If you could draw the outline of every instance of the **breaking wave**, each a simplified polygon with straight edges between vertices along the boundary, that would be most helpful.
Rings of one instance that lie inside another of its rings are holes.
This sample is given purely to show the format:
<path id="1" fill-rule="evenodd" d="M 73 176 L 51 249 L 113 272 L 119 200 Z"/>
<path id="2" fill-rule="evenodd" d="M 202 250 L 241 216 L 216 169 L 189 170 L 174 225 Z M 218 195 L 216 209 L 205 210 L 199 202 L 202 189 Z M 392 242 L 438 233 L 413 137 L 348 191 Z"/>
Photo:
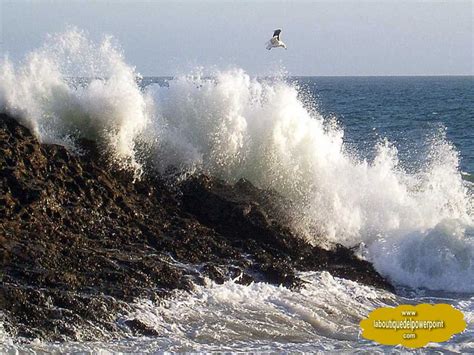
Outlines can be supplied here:
<path id="1" fill-rule="evenodd" d="M 49 36 L 42 47 L 28 54 L 24 61 L 15 67 L 7 58 L 0 65 L 0 106 L 3 110 L 21 118 L 23 123 L 31 129 L 45 142 L 73 146 L 75 138 L 82 137 L 95 140 L 110 152 L 110 157 L 117 163 L 137 169 L 139 166 L 136 160 L 136 144 L 150 119 L 151 102 L 145 94 L 141 92 L 136 82 L 137 76 L 135 69 L 127 65 L 119 48 L 114 46 L 112 37 L 106 37 L 102 42 L 97 44 L 88 39 L 84 32 L 71 30 L 65 33 Z"/>
<path id="2" fill-rule="evenodd" d="M 92 42 L 84 32 L 73 29 L 65 33 L 51 36 L 41 48 L 30 53 L 22 63 L 15 65 L 6 58 L 0 65 L 0 107 L 5 111 L 17 116 L 45 142 L 58 143 L 73 147 L 77 138 L 93 139 L 106 150 L 111 161 L 125 168 L 131 168 L 140 173 L 145 158 L 163 174 L 172 168 L 180 172 L 204 171 L 232 182 L 244 177 L 261 187 L 273 189 L 297 202 L 300 209 L 295 227 L 305 231 L 308 238 L 316 240 L 322 237 L 348 245 L 360 245 L 360 253 L 373 262 L 377 269 L 397 283 L 418 287 L 474 292 L 474 235 L 472 213 L 472 189 L 460 174 L 458 153 L 441 130 L 432 138 L 428 155 L 420 157 L 420 168 L 414 172 L 405 171 L 399 160 L 396 147 L 385 139 L 376 146 L 377 154 L 371 161 L 354 157 L 344 146 L 344 132 L 335 121 L 321 116 L 297 85 L 280 78 L 265 80 L 253 78 L 240 69 L 214 72 L 211 78 L 196 73 L 171 79 L 165 87 L 155 83 L 141 88 L 138 72 L 126 63 L 122 52 L 109 36 L 99 43 Z"/>

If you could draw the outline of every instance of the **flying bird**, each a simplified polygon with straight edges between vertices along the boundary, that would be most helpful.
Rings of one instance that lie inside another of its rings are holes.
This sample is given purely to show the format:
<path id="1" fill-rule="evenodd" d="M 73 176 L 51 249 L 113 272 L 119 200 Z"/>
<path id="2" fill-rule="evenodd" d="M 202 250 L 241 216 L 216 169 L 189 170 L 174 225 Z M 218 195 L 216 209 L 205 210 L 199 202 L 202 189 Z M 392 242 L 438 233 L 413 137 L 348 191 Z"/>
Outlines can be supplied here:
<path id="1" fill-rule="evenodd" d="M 283 47 L 283 48 L 287 49 L 287 48 L 284 42 L 281 41 L 280 38 L 281 29 L 278 29 L 274 31 L 273 36 L 267 43 L 266 49 L 269 50 L 270 50 L 273 48 Z"/>

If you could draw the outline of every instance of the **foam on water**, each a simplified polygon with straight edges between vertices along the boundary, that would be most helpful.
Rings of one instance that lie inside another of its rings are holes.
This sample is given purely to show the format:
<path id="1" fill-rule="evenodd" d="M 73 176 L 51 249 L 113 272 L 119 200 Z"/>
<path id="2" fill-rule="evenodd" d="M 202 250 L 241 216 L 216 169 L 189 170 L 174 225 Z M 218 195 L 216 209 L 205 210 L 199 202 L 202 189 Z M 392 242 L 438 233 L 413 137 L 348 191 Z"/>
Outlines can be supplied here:
<path id="1" fill-rule="evenodd" d="M 297 86 L 277 78 L 265 81 L 252 78 L 241 69 L 214 72 L 211 79 L 198 74 L 174 78 L 167 86 L 151 85 L 142 90 L 138 87 L 136 70 L 125 63 L 122 53 L 109 37 L 97 44 L 87 38 L 83 32 L 73 30 L 50 37 L 43 47 L 31 53 L 17 66 L 5 59 L 0 66 L 0 105 L 5 111 L 18 115 L 44 141 L 72 145 L 76 136 L 94 139 L 108 151 L 110 159 L 121 165 L 140 171 L 140 162 L 145 155 L 163 173 L 173 166 L 181 171 L 204 171 L 231 181 L 244 177 L 261 187 L 274 189 L 297 202 L 304 218 L 294 222 L 311 240 L 323 236 L 333 241 L 351 245 L 362 243 L 361 250 L 379 271 L 398 283 L 412 286 L 474 293 L 474 257 L 472 191 L 459 172 L 458 152 L 446 139 L 444 131 L 437 132 L 431 140 L 429 154 L 419 157 L 421 169 L 408 173 L 399 162 L 396 147 L 386 140 L 379 141 L 375 158 L 369 161 L 356 158 L 345 147 L 343 130 L 332 120 L 325 119 L 312 107 Z M 88 77 L 79 82 L 76 77 Z"/>
<path id="2" fill-rule="evenodd" d="M 210 281 L 204 286 L 197 286 L 192 295 L 179 291 L 172 299 L 156 304 L 148 300 L 139 300 L 130 307 L 134 310 L 119 318 L 119 323 L 131 319 L 136 319 L 156 331 L 161 336 L 150 338 L 129 339 L 123 342 L 103 344 L 61 344 L 41 343 L 25 344 L 22 350 L 33 349 L 47 351 L 75 351 L 89 349 L 94 351 L 105 348 L 114 351 L 146 351 L 155 350 L 179 352 L 185 351 L 246 350 L 276 350 L 283 347 L 290 349 L 350 349 L 357 343 L 359 336 L 358 322 L 375 307 L 396 303 L 396 296 L 390 293 L 359 285 L 350 281 L 335 279 L 327 272 L 322 273 L 307 273 L 301 275 L 308 283 L 306 288 L 299 291 L 292 291 L 286 288 L 262 283 L 254 283 L 248 286 L 240 285 L 231 280 L 220 286 Z"/>
<path id="3" fill-rule="evenodd" d="M 174 352 L 195 351 L 302 351 L 306 352 L 323 351 L 352 351 L 359 350 L 405 352 L 404 348 L 385 347 L 360 338 L 359 322 L 375 308 L 413 302 L 388 292 L 361 285 L 354 282 L 332 277 L 328 272 L 312 272 L 298 274 L 307 284 L 302 290 L 290 290 L 284 287 L 255 282 L 249 286 L 240 285 L 231 280 L 221 285 L 209 281 L 205 286 L 197 286 L 191 294 L 178 290 L 172 298 L 157 304 L 147 300 L 138 300 L 130 305 L 131 311 L 118 317 L 119 324 L 131 319 L 136 319 L 150 328 L 156 330 L 159 336 L 147 337 L 134 337 L 129 333 L 120 340 L 103 342 L 76 342 L 54 343 L 35 341 L 21 345 L 6 343 L 0 346 L 1 352 L 16 351 L 117 353 L 170 351 Z M 428 345 L 429 350 L 447 349 L 453 351 L 468 352 L 473 350 L 474 298 L 458 299 L 424 297 L 420 295 L 418 302 L 450 303 L 464 312 L 468 328 L 465 333 L 457 335 L 447 343 Z"/>

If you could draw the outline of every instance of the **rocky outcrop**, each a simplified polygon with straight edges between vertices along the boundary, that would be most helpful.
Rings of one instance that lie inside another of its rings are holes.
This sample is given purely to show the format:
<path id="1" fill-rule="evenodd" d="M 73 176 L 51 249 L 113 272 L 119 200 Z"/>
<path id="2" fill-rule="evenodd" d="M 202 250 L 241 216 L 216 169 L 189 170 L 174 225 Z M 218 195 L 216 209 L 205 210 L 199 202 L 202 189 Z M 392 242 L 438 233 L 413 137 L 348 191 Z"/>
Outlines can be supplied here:
<path id="1" fill-rule="evenodd" d="M 391 290 L 391 285 L 375 271 L 370 263 L 358 259 L 350 249 L 339 246 L 330 251 L 313 246 L 295 234 L 279 217 L 278 209 L 280 197 L 272 192 L 260 190 L 243 179 L 233 186 L 210 176 L 194 176 L 172 188 L 158 176 L 150 174 L 135 182 L 131 174 L 116 170 L 101 157 L 91 142 L 83 142 L 84 155 L 74 155 L 62 146 L 40 144 L 29 130 L 7 115 L 0 115 L 0 258 L 1 266 L 0 305 L 5 329 L 13 335 L 54 340 L 75 339 L 99 339 L 116 332 L 129 331 L 135 334 L 153 335 L 153 331 L 134 319 L 117 323 L 116 314 L 127 314 L 129 302 L 140 296 L 156 300 L 170 295 L 175 289 L 192 290 L 194 284 L 203 283 L 205 276 L 219 283 L 234 277 L 244 285 L 256 280 L 300 288 L 302 283 L 295 274 L 295 270 L 328 270 L 334 275 Z"/>

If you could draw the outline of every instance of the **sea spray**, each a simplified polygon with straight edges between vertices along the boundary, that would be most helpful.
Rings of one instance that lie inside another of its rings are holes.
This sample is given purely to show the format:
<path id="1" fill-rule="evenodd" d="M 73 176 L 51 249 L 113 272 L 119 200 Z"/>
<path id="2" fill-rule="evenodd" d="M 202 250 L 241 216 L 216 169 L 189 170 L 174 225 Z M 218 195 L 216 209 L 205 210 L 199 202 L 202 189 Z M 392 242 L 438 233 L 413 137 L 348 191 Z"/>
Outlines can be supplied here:
<path id="1" fill-rule="evenodd" d="M 72 29 L 64 33 L 50 36 L 42 47 L 30 53 L 21 64 L 16 67 L 6 58 L 0 65 L 0 106 L 5 111 L 22 118 L 22 122 L 34 131 L 43 142 L 72 145 L 74 137 L 81 137 L 94 140 L 108 151 L 111 159 L 121 166 L 139 169 L 135 144 L 150 118 L 152 103 L 140 90 L 137 83 L 137 72 L 125 63 L 121 51 L 113 45 L 111 37 L 105 37 L 103 41 L 97 44 L 88 39 L 85 33 L 76 29 Z"/>
<path id="2" fill-rule="evenodd" d="M 342 129 L 304 104 L 297 89 L 283 80 L 268 82 L 251 78 L 242 70 L 217 72 L 212 79 L 193 76 L 174 78 L 167 87 L 156 85 L 148 87 L 148 91 L 155 99 L 160 136 L 155 158 L 162 171 L 171 165 L 192 171 L 200 170 L 233 182 L 243 177 L 262 187 L 274 189 L 297 202 L 307 218 L 297 221 L 299 229 L 307 229 L 309 238 L 317 231 L 333 241 L 353 245 L 363 242 L 368 248 L 367 256 L 383 273 L 399 283 L 438 289 L 450 289 L 457 282 L 456 291 L 471 290 L 474 279 L 472 232 L 472 198 L 459 172 L 457 151 L 447 140 L 442 130 L 432 138 L 428 155 L 420 157 L 419 170 L 407 172 L 399 161 L 396 146 L 384 139 L 377 144 L 375 158 L 370 161 L 357 159 L 345 149 Z M 419 257 L 413 256 L 409 268 L 406 262 L 406 238 L 421 246 Z M 428 243 L 424 235 L 441 234 L 439 247 Z M 436 262 L 445 266 L 433 268 Z M 460 245 L 467 249 L 460 254 Z"/>
<path id="3" fill-rule="evenodd" d="M 462 291 L 474 291 L 472 197 L 459 171 L 458 153 L 441 132 L 430 143 L 429 155 L 420 156 L 419 170 L 407 172 L 399 161 L 396 145 L 383 139 L 377 144 L 375 159 L 357 159 L 345 146 L 343 130 L 334 121 L 323 118 L 297 87 L 282 79 L 264 80 L 252 78 L 241 69 L 214 72 L 211 78 L 200 75 L 182 76 L 169 81 L 168 86 L 150 85 L 142 90 L 137 83 L 138 73 L 124 61 L 123 55 L 110 37 L 97 44 L 87 38 L 83 32 L 74 29 L 62 34 L 51 36 L 41 48 L 33 52 L 17 67 L 5 59 L 0 67 L 0 105 L 3 110 L 20 117 L 43 141 L 72 145 L 77 136 L 92 139 L 104 148 L 111 160 L 124 167 L 141 171 L 140 157 L 146 155 L 160 172 L 165 174 L 172 168 L 181 172 L 205 172 L 233 182 L 244 177 L 260 187 L 273 189 L 295 201 L 299 207 L 297 225 L 310 239 L 319 236 L 351 246 L 364 243 L 366 256 L 382 272 L 396 282 L 413 286 Z"/>

